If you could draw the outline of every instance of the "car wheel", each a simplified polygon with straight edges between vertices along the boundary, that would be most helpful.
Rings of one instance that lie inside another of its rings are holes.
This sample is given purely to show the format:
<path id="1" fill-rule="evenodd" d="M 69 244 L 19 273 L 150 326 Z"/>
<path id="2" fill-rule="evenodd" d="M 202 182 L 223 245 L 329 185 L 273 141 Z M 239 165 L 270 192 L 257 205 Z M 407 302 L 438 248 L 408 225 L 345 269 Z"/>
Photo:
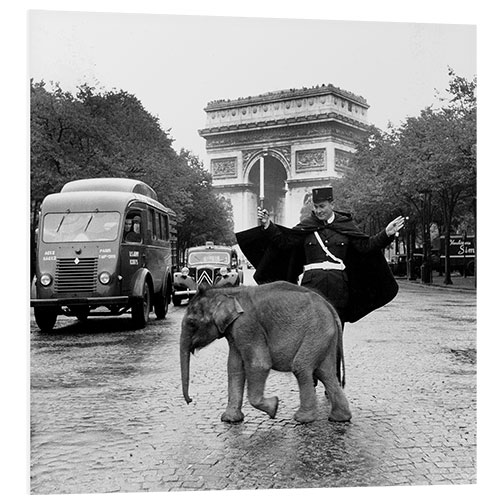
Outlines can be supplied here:
<path id="1" fill-rule="evenodd" d="M 57 309 L 52 307 L 34 307 L 34 313 L 36 322 L 41 331 L 45 333 L 52 331 L 57 319 Z"/>
<path id="2" fill-rule="evenodd" d="M 132 306 L 132 319 L 134 323 L 137 328 L 144 328 L 149 320 L 149 315 L 151 308 L 151 295 L 149 285 L 145 280 L 143 287 L 143 292 L 142 297 L 134 302 Z"/>

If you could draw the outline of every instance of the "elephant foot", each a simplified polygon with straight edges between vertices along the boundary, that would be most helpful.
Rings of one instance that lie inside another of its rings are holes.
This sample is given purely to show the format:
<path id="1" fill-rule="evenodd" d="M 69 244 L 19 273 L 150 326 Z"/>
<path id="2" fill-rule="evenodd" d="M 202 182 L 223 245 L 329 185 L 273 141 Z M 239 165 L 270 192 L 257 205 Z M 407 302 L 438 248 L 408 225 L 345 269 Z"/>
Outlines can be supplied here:
<path id="1" fill-rule="evenodd" d="M 309 423 L 315 421 L 317 418 L 317 411 L 315 410 L 310 410 L 306 411 L 299 409 L 294 415 L 294 419 L 300 423 Z"/>
<path id="2" fill-rule="evenodd" d="M 330 421 L 339 422 L 347 422 L 351 420 L 352 416 L 352 415 L 349 409 L 344 409 L 338 408 L 336 409 L 331 411 L 331 412 L 328 418 Z"/>
<path id="3" fill-rule="evenodd" d="M 244 415 L 241 410 L 237 409 L 238 410 L 227 410 L 223 413 L 221 417 L 221 421 L 231 423 L 238 423 L 244 420 Z"/>
<path id="4" fill-rule="evenodd" d="M 266 400 L 266 404 L 264 410 L 269 416 L 270 418 L 274 419 L 276 415 L 278 408 L 279 402 L 278 398 L 276 396 L 269 398 Z"/>

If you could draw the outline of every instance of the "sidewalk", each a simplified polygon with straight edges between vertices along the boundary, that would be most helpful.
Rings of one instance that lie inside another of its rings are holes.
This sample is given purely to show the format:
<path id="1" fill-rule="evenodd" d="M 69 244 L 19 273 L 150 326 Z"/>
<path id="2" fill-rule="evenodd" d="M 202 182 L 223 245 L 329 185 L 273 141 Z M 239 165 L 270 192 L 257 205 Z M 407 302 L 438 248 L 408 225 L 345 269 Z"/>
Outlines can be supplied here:
<path id="1" fill-rule="evenodd" d="M 418 285 L 424 287 L 435 287 L 458 291 L 475 292 L 477 291 L 476 284 L 476 280 L 475 276 L 470 276 L 464 277 L 458 274 L 454 275 L 451 276 L 452 285 L 445 285 L 444 283 L 445 275 L 440 276 L 438 272 L 434 272 L 432 278 L 432 283 L 430 284 L 422 283 L 421 279 L 409 280 L 405 277 L 395 277 L 400 284 L 403 282 L 414 285 Z"/>

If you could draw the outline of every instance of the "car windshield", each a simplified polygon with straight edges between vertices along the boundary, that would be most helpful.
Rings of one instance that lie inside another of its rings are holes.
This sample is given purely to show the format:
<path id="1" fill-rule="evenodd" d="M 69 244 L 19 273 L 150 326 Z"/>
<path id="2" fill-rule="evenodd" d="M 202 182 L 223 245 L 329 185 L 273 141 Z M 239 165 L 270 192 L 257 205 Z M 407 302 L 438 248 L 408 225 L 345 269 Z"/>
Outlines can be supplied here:
<path id="1" fill-rule="evenodd" d="M 192 265 L 205 264 L 229 265 L 230 261 L 230 254 L 225 252 L 207 252 L 200 251 L 190 253 L 188 259 L 188 265 Z"/>
<path id="2" fill-rule="evenodd" d="M 117 238 L 119 228 L 120 214 L 117 212 L 96 212 L 85 212 L 49 213 L 44 216 L 42 239 L 46 243 L 90 241 L 111 241 Z"/>

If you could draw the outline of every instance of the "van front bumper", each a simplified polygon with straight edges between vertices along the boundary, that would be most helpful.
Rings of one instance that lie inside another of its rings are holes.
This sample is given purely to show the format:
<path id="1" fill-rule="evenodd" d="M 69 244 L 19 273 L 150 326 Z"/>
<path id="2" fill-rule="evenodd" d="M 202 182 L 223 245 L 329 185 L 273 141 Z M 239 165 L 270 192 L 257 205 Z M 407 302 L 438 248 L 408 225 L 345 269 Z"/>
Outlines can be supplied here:
<path id="1" fill-rule="evenodd" d="M 97 306 L 122 305 L 128 305 L 131 299 L 127 296 L 117 296 L 113 297 L 101 297 L 79 298 L 62 298 L 40 299 L 30 299 L 30 307 L 43 307 L 66 306 L 80 306 L 78 305 Z"/>

